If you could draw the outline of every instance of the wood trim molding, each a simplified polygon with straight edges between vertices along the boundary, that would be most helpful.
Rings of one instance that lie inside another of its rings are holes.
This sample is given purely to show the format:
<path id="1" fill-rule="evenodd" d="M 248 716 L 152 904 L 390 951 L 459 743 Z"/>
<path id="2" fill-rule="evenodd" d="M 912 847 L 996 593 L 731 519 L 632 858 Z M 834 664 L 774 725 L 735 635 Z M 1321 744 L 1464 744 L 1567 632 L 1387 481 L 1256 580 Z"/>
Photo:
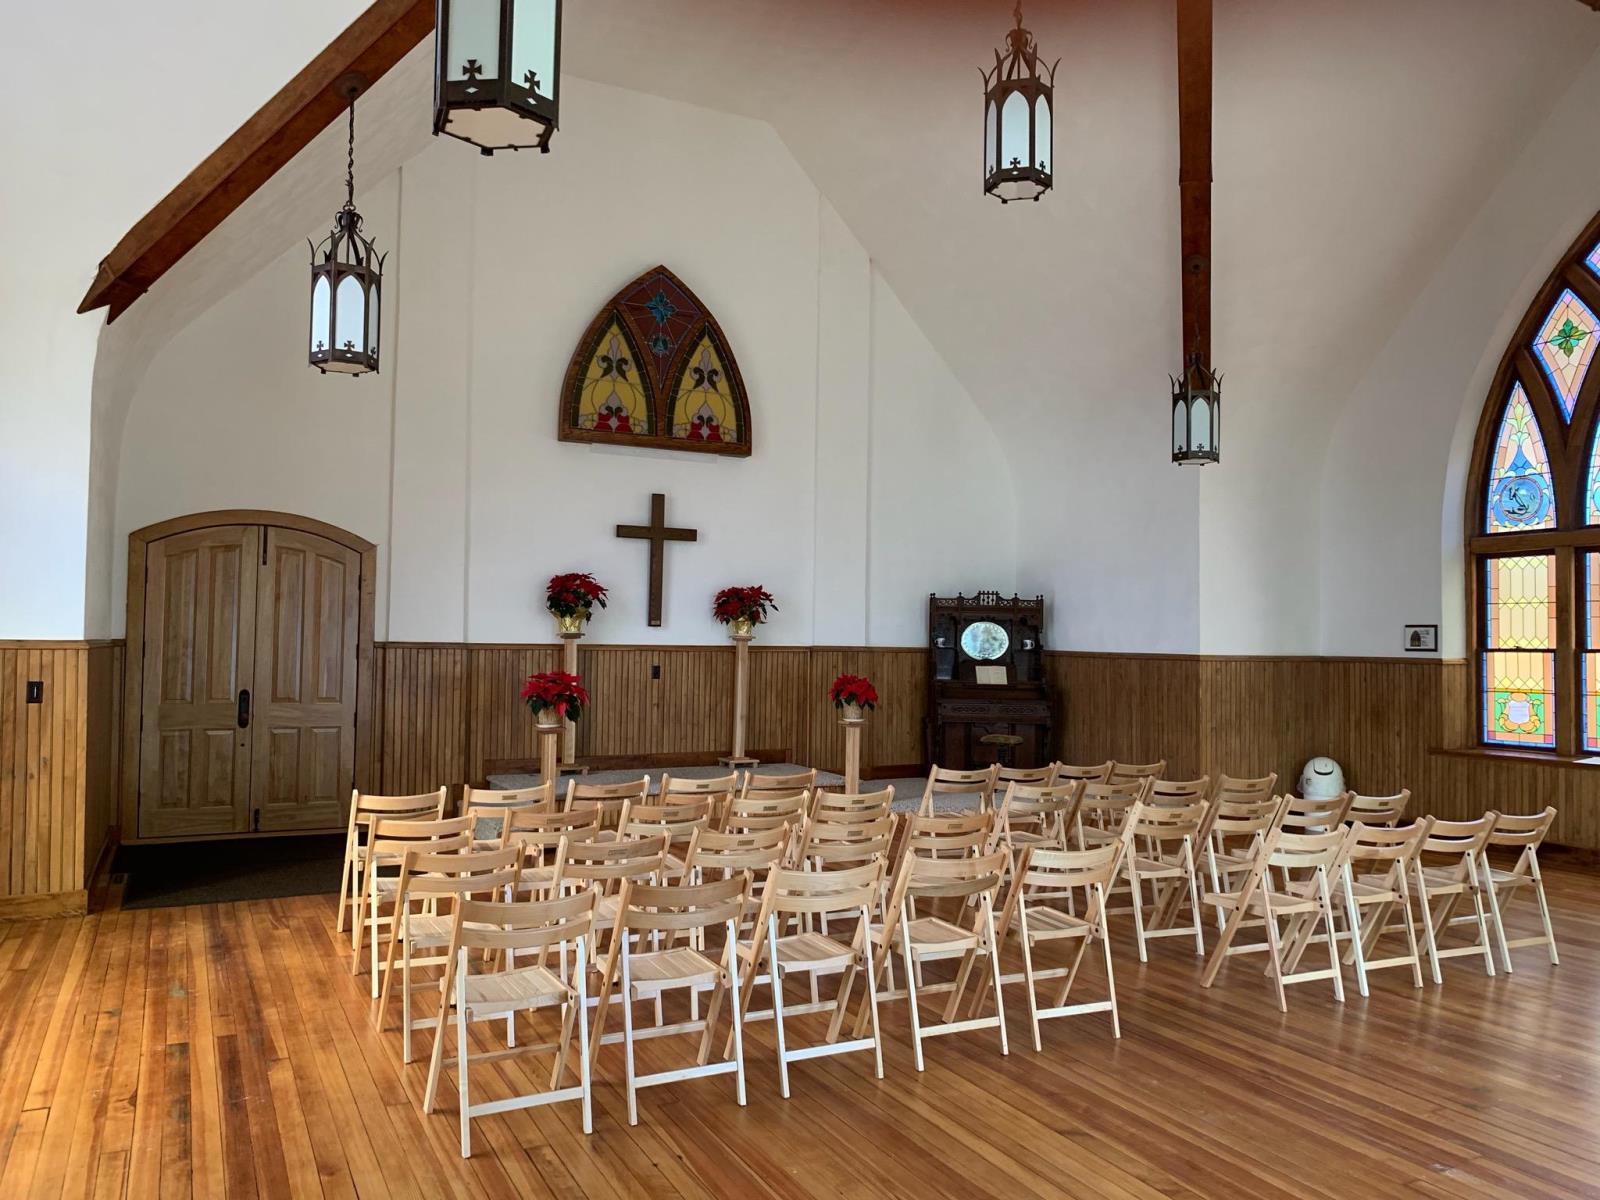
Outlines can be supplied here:
<path id="1" fill-rule="evenodd" d="M 144 527 L 129 533 L 128 574 L 124 664 L 118 820 L 123 841 L 137 842 L 140 735 L 142 716 L 146 562 L 149 544 L 166 537 L 221 525 L 259 525 L 285 528 L 320 536 L 360 554 L 359 634 L 357 664 L 355 787 L 373 791 L 379 761 L 374 711 L 378 702 L 375 644 L 376 545 L 352 532 L 312 518 L 271 510 L 233 509 L 187 515 Z"/>
<path id="2" fill-rule="evenodd" d="M 88 889 L 77 889 L 69 891 L 5 897 L 0 897 L 0 921 L 19 920 L 38 920 L 70 916 L 82 916 L 88 912 Z"/>
<path id="3" fill-rule="evenodd" d="M 434 0 L 377 0 L 149 211 L 119 241 L 100 263 L 94 280 L 77 309 L 81 313 L 108 306 L 108 322 L 115 319 L 346 109 L 346 101 L 335 86 L 341 76 L 354 71 L 373 83 L 434 30 Z"/>

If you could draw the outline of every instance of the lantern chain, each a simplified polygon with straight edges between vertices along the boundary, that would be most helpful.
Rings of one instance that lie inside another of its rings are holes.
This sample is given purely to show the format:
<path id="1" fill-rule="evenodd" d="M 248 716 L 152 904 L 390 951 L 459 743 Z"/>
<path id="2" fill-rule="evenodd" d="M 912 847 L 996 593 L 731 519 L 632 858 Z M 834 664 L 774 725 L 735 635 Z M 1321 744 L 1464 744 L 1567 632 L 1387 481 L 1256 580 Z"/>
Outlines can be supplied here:
<path id="1" fill-rule="evenodd" d="M 349 102 L 348 125 L 347 160 L 347 198 L 345 206 L 347 210 L 354 209 L 353 196 L 354 181 L 353 183 L 355 108 L 354 95 Z"/>

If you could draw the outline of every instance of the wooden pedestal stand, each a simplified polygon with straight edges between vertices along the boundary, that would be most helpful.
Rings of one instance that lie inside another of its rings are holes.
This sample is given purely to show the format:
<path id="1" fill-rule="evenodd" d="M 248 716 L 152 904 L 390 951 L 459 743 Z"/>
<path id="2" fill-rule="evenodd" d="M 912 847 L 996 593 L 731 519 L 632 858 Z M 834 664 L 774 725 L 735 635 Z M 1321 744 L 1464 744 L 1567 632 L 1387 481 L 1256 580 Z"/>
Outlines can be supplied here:
<path id="1" fill-rule="evenodd" d="M 864 720 L 861 708 L 852 705 L 844 708 L 840 722 L 844 729 L 845 744 L 844 791 L 845 795 L 855 795 L 860 793 L 861 749 L 861 737 Z"/>
<path id="2" fill-rule="evenodd" d="M 563 728 L 560 718 L 547 724 L 540 720 L 536 726 L 540 742 L 540 774 L 541 784 L 559 778 L 559 755 L 558 750 Z"/>
<path id="3" fill-rule="evenodd" d="M 573 676 L 578 675 L 578 644 L 583 636 L 581 628 L 573 631 L 562 629 L 559 634 L 562 640 L 562 671 Z M 576 724 L 563 716 L 562 721 L 561 752 L 561 766 L 570 769 L 576 767 Z"/>
<path id="4" fill-rule="evenodd" d="M 757 760 L 746 755 L 746 733 L 748 702 L 749 644 L 753 639 L 753 626 L 750 622 L 737 621 L 732 624 L 731 638 L 735 648 L 735 682 L 732 753 L 719 759 L 719 764 L 734 769 L 751 769 L 758 765 Z"/>

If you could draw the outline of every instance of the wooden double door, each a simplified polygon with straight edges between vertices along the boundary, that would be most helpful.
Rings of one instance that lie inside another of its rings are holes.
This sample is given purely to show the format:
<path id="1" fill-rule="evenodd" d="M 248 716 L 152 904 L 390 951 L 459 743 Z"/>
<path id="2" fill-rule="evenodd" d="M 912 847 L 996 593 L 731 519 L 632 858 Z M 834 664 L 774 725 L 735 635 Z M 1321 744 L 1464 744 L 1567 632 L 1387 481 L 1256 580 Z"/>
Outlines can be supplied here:
<path id="1" fill-rule="evenodd" d="M 222 524 L 154 539 L 145 546 L 138 779 L 138 837 L 158 838 L 341 827 L 355 774 L 362 553 L 313 532 L 262 524 Z"/>

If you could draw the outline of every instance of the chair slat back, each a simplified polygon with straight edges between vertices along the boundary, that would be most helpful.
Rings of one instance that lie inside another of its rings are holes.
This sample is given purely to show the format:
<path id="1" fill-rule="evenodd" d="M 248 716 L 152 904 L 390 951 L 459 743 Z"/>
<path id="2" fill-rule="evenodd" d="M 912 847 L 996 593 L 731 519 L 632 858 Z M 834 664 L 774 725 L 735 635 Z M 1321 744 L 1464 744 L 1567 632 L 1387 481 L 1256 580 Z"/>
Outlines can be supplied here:
<path id="1" fill-rule="evenodd" d="M 685 859 L 685 872 L 698 867 L 703 871 L 719 869 L 730 872 L 768 870 L 782 862 L 791 844 L 791 833 L 788 827 L 781 825 L 773 828 L 735 832 L 718 831 L 709 829 L 697 831 Z"/>
<path id="2" fill-rule="evenodd" d="M 1025 850 L 1017 868 L 1017 882 L 1012 886 L 1022 888 L 1025 893 L 1061 894 L 1070 889 L 1090 887 L 1096 884 L 1109 885 L 1119 866 L 1124 847 L 1122 842 L 1116 841 L 1086 850 L 1058 850 L 1034 846 Z"/>
<path id="3" fill-rule="evenodd" d="M 463 790 L 462 811 L 472 806 L 480 806 L 487 809 L 496 807 L 527 808 L 549 811 L 555 810 L 555 787 L 553 782 L 515 789 L 474 788 L 469 785 Z"/>
<path id="4" fill-rule="evenodd" d="M 1477 854 L 1487 845 L 1496 821 L 1496 813 L 1490 812 L 1472 821 L 1449 821 L 1433 819 L 1422 849 L 1428 853 L 1463 858 Z"/>
<path id="5" fill-rule="evenodd" d="M 371 834 L 366 848 L 369 859 L 383 859 L 395 861 L 408 849 L 416 849 L 425 844 L 434 852 L 467 846 L 471 840 L 471 820 L 465 817 L 419 820 L 389 817 L 375 817 L 370 828 Z"/>
<path id="6" fill-rule="evenodd" d="M 904 866 L 905 880 L 903 895 L 916 899 L 971 896 L 985 893 L 994 894 L 1007 867 L 1007 854 L 1003 849 L 965 858 L 931 858 L 909 855 Z"/>
<path id="7" fill-rule="evenodd" d="M 855 821 L 861 822 L 879 820 L 890 815 L 895 791 L 892 785 L 876 792 L 848 794 L 821 788 L 813 795 L 811 820 L 831 822 Z"/>
<path id="8" fill-rule="evenodd" d="M 858 864 L 876 857 L 888 858 L 898 824 L 894 814 L 869 822 L 848 822 L 836 824 L 814 820 L 809 823 L 798 858 L 803 862 L 811 862 L 826 868 L 836 869 L 842 864 Z"/>
<path id="9" fill-rule="evenodd" d="M 993 812 L 981 812 L 946 815 L 911 814 L 907 823 L 902 853 L 917 856 L 949 855 L 966 856 L 982 852 L 991 839 L 994 816 Z"/>
<path id="10" fill-rule="evenodd" d="M 1012 783 L 1008 785 L 1001 802 L 998 822 L 1001 831 L 1009 832 L 1013 821 L 1037 822 L 1042 830 L 1047 827 L 1058 832 L 1074 821 L 1086 784 L 1081 780 L 1066 780 L 1038 787 Z"/>
<path id="11" fill-rule="evenodd" d="M 1357 820 L 1349 829 L 1351 859 L 1363 862 L 1397 862 L 1405 864 L 1413 860 L 1421 850 L 1429 831 L 1429 821 L 1420 819 L 1407 826 L 1369 825 Z"/>
<path id="12" fill-rule="evenodd" d="M 1219 775 L 1213 784 L 1212 795 L 1213 802 L 1217 804 L 1255 803 L 1273 800 L 1277 777 L 1275 772 L 1266 776 L 1253 778 L 1235 777 L 1225 774 Z"/>
<path id="13" fill-rule="evenodd" d="M 864 907 L 870 912 L 877 902 L 885 861 L 880 857 L 854 868 L 822 872 L 777 868 L 770 872 L 763 893 L 763 914 L 796 915 L 836 912 Z"/>
<path id="14" fill-rule="evenodd" d="M 1000 791 L 1003 786 L 1014 783 L 1032 787 L 1047 787 L 1054 783 L 1056 767 L 1054 763 L 1038 768 L 1027 768 L 998 766 L 995 771 L 995 791 Z"/>
<path id="15" fill-rule="evenodd" d="M 695 885 L 655 886 L 628 881 L 622 891 L 620 919 L 623 928 L 640 932 L 661 931 L 676 932 L 704 928 L 737 920 L 741 917 L 748 898 L 749 880 L 747 875 L 737 874 L 724 880 Z"/>
<path id="16" fill-rule="evenodd" d="M 593 839 L 600 827 L 600 809 L 581 807 L 560 812 L 514 810 L 504 817 L 503 844 L 520 846 L 530 858 L 556 848 L 563 840 L 586 841 Z"/>
<path id="17" fill-rule="evenodd" d="M 1502 847 L 1520 847 L 1536 849 L 1541 846 L 1557 815 L 1557 809 L 1548 806 L 1542 813 L 1523 815 L 1494 813 L 1494 822 L 1486 845 Z"/>
<path id="18" fill-rule="evenodd" d="M 448 788 L 442 787 L 436 791 L 412 795 L 396 796 L 365 794 L 358 791 L 352 792 L 352 822 L 367 826 L 373 817 L 382 816 L 393 818 L 442 819 L 448 803 Z"/>
<path id="19" fill-rule="evenodd" d="M 657 791 L 662 803 L 668 803 L 668 797 L 714 796 L 720 798 L 730 797 L 739 790 L 739 777 L 737 771 L 722 776 L 702 779 L 675 777 L 668 773 L 662 775 Z"/>
<path id="20" fill-rule="evenodd" d="M 649 794 L 649 779 L 642 776 L 637 780 L 607 784 L 586 783 L 575 777 L 568 780 L 563 809 L 569 812 L 592 809 L 599 813 L 600 828 L 613 829 L 617 827 L 623 807 L 630 801 L 643 803 Z"/>
<path id="21" fill-rule="evenodd" d="M 1173 842 L 1197 838 L 1208 811 L 1208 802 L 1202 798 L 1183 806 L 1158 805 L 1147 800 L 1138 802 L 1130 809 L 1124 835 L 1124 840 L 1145 839 L 1156 843 Z"/>
<path id="22" fill-rule="evenodd" d="M 935 766 L 931 767 L 925 786 L 920 810 L 928 814 L 934 811 L 934 796 L 944 794 L 975 794 L 978 799 L 978 808 L 983 809 L 992 808 L 998 764 L 974 770 L 960 770 Z"/>
<path id="23" fill-rule="evenodd" d="M 656 804 L 626 804 L 622 812 L 619 827 L 623 836 L 645 837 L 664 832 L 672 843 L 688 841 L 697 830 L 709 828 L 720 810 L 722 799 L 715 795 L 678 795 L 664 798 L 664 802 Z"/>
<path id="24" fill-rule="evenodd" d="M 1350 806 L 1350 793 L 1344 792 L 1332 798 L 1284 796 L 1286 806 L 1281 823 L 1284 829 L 1291 833 L 1306 833 L 1332 831 L 1343 822 Z"/>
<path id="25" fill-rule="evenodd" d="M 1149 779 L 1135 779 L 1122 782 L 1084 783 L 1078 807 L 1078 821 L 1103 829 L 1119 828 L 1128 810 L 1146 795 L 1149 785 Z"/>
<path id="26" fill-rule="evenodd" d="M 592 930 L 598 892 L 584 889 L 570 896 L 545 901 L 517 902 L 461 900 L 456 906 L 451 948 L 452 961 L 459 949 L 490 949 L 533 950 L 589 936 Z"/>
<path id="27" fill-rule="evenodd" d="M 1398 793 L 1391 795 L 1364 795 L 1350 792 L 1350 803 L 1345 820 L 1350 821 L 1359 821 L 1367 826 L 1396 825 L 1404 816 L 1410 801 L 1411 793 L 1409 789 L 1403 789 Z"/>
<path id="28" fill-rule="evenodd" d="M 466 896 L 493 892 L 497 889 L 517 884 L 521 856 L 515 846 L 503 849 L 484 851 L 465 850 L 455 853 L 407 850 L 402 859 L 401 894 L 407 896 Z"/>
<path id="29" fill-rule="evenodd" d="M 815 789 L 818 771 L 814 768 L 800 771 L 779 773 L 763 773 L 752 770 L 745 772 L 737 793 L 741 797 L 747 797 L 766 792 L 773 792 L 786 795 L 799 791 L 810 791 Z"/>
<path id="30" fill-rule="evenodd" d="M 722 830 L 730 833 L 772 829 L 784 826 L 797 830 L 805 820 L 812 804 L 809 791 L 802 790 L 794 793 L 758 792 L 734 797 L 729 803 L 722 817 Z"/>
<path id="31" fill-rule="evenodd" d="M 1151 805 L 1167 807 L 1185 807 L 1195 803 L 1208 801 L 1211 791 L 1210 776 L 1203 776 L 1196 779 L 1180 781 L 1154 779 L 1146 802 Z"/>
<path id="32" fill-rule="evenodd" d="M 614 886 L 624 879 L 644 879 L 658 874 L 664 865 L 668 844 L 665 833 L 653 836 L 635 838 L 623 836 L 612 840 L 564 840 L 556 870 L 558 883 L 569 888 L 573 883 L 600 884 L 604 887 Z"/>
<path id="33" fill-rule="evenodd" d="M 1054 764 L 1054 777 L 1057 784 L 1066 781 L 1081 781 L 1087 783 L 1103 783 L 1108 781 L 1113 763 L 1109 760 L 1103 763 L 1088 765 L 1074 765 L 1058 762 Z"/>
<path id="34" fill-rule="evenodd" d="M 1163 759 L 1148 763 L 1130 763 L 1114 760 L 1109 765 L 1107 782 L 1114 784 L 1158 779 L 1165 773 L 1167 762 Z"/>
<path id="35" fill-rule="evenodd" d="M 1266 840 L 1268 865 L 1293 871 L 1320 868 L 1333 868 L 1341 864 L 1348 856 L 1350 844 L 1349 831 L 1342 826 L 1324 832 L 1312 833 L 1297 833 L 1281 828 Z"/>

